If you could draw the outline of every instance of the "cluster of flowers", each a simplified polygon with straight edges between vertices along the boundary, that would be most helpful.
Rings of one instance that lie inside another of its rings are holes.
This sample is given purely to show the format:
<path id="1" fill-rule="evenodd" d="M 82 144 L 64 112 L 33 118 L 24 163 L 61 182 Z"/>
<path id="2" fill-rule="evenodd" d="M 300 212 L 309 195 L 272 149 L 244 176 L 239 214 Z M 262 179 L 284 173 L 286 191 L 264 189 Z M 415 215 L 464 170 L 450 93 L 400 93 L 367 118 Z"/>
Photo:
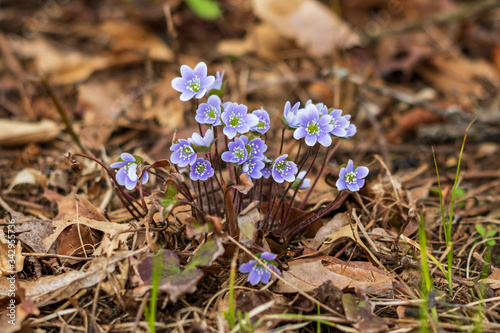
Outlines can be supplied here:
<path id="1" fill-rule="evenodd" d="M 209 94 L 205 103 L 198 104 L 195 119 L 200 125 L 205 125 L 205 133 L 194 133 L 191 138 L 179 140 L 171 146 L 171 162 L 181 167 L 189 167 L 189 176 L 192 181 L 205 181 L 214 176 L 215 172 L 209 157 L 214 139 L 217 135 L 217 127 L 223 127 L 222 131 L 226 137 L 227 150 L 215 157 L 227 163 L 231 163 L 251 179 L 272 178 L 276 183 L 290 182 L 293 189 L 301 190 L 310 188 L 310 180 L 305 177 L 307 172 L 298 170 L 297 165 L 284 153 L 273 160 L 265 155 L 268 148 L 263 138 L 271 126 L 268 112 L 263 109 L 256 110 L 250 113 L 245 105 L 232 102 L 222 102 L 220 95 L 224 73 L 217 73 L 216 77 L 207 75 L 207 65 L 201 62 L 193 69 L 184 64 L 180 69 L 181 76 L 172 80 L 172 87 L 181 93 L 180 100 L 187 101 L 193 98 L 200 99 Z M 282 121 L 286 128 L 293 131 L 293 137 L 298 140 L 303 139 L 306 145 L 312 147 L 318 143 L 325 147 L 330 147 L 333 137 L 350 138 L 357 132 L 356 125 L 350 123 L 351 115 L 342 115 L 341 109 L 328 109 L 323 103 L 313 104 L 310 100 L 301 108 L 300 101 L 293 105 L 289 102 L 285 104 Z M 111 168 L 117 168 L 116 181 L 130 190 L 135 189 L 142 173 L 142 185 L 149 180 L 148 172 L 138 167 L 143 165 L 143 160 L 139 156 L 123 153 L 118 162 L 111 164 Z M 349 160 L 348 164 L 341 167 L 339 178 L 336 184 L 339 190 L 358 191 L 364 184 L 368 171 L 366 167 L 354 167 L 353 161 Z M 255 260 L 241 266 L 239 271 L 249 273 L 249 281 L 255 285 L 260 281 L 267 283 L 271 274 Z M 276 255 L 264 252 L 259 256 L 270 268 L 279 273 L 274 261 Z"/>

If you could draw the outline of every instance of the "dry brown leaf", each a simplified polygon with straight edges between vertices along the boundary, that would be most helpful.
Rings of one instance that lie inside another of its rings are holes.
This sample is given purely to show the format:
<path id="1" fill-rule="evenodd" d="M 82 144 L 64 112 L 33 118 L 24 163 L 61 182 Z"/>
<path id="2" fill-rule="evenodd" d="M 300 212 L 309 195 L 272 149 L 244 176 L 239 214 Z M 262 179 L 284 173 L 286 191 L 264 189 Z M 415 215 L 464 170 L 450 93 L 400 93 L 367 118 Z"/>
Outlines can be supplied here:
<path id="1" fill-rule="evenodd" d="M 7 119 L 0 119 L 0 146 L 7 147 L 17 147 L 27 145 L 31 143 L 37 143 L 50 142 L 59 134 L 60 130 L 59 126 L 54 122 L 45 118 L 39 122 L 34 123 L 32 122 L 25 122 Z"/>
<path id="2" fill-rule="evenodd" d="M 362 292 L 384 297 L 392 296 L 392 283 L 395 279 L 383 271 L 374 267 L 370 262 L 344 262 L 338 259 L 328 256 L 322 256 L 317 258 L 305 259 L 301 259 L 290 262 L 288 271 L 284 271 L 282 277 L 288 282 L 296 287 L 295 289 L 280 281 L 271 287 L 273 291 L 281 293 L 295 293 L 297 289 L 307 292 L 312 290 L 327 281 L 331 281 L 334 286 L 342 290 L 349 289 L 353 289 L 357 292 Z"/>
<path id="3" fill-rule="evenodd" d="M 54 232 L 49 236 L 42 240 L 47 252 L 48 251 L 64 230 L 70 226 L 74 225 L 78 225 L 92 229 L 98 230 L 112 238 L 113 236 L 118 235 L 118 242 L 124 242 L 130 234 L 128 233 L 122 233 L 132 228 L 127 224 L 122 224 L 105 221 L 100 221 L 84 217 L 80 217 L 71 221 L 61 220 L 54 220 L 53 225 L 55 228 Z M 76 230 L 75 236 L 83 235 L 85 228 L 81 228 L 80 231 Z M 81 246 L 80 239 L 76 239 L 77 243 Z M 100 247 L 94 250 L 100 252 Z"/>
<path id="4" fill-rule="evenodd" d="M 3 333 L 10 333 L 19 332 L 25 319 L 32 314 L 38 316 L 40 312 L 37 306 L 33 302 L 32 300 L 26 300 L 19 305 L 15 308 L 15 312 L 10 317 L 10 313 L 0 316 L 0 331 Z"/>
<path id="5" fill-rule="evenodd" d="M 500 269 L 496 268 L 487 278 L 482 280 L 482 282 L 487 284 L 490 288 L 494 290 L 497 295 L 500 295 Z"/>
<path id="6" fill-rule="evenodd" d="M 25 168 L 15 174 L 6 191 L 10 191 L 17 185 L 24 184 L 28 184 L 37 186 L 39 185 L 43 187 L 47 185 L 48 181 L 46 177 L 38 170 L 31 168 Z"/>
<path id="7" fill-rule="evenodd" d="M 5 276 L 13 274 L 13 273 L 22 271 L 24 263 L 25 258 L 22 254 L 22 249 L 21 242 L 17 242 L 17 244 L 12 244 L 12 234 L 5 235 L 3 228 L 0 228 L 0 276 Z M 18 231 L 14 229 L 9 229 L 16 232 Z"/>
<path id="8" fill-rule="evenodd" d="M 360 44 L 360 37 L 344 22 L 334 13 L 319 2 L 314 0 L 290 0 L 286 1 L 278 0 L 252 0 L 254 12 L 261 20 L 273 26 L 282 35 L 293 40 L 300 46 L 310 55 L 314 57 L 320 57 L 328 55 L 338 49 L 346 49 Z"/>
<path id="9" fill-rule="evenodd" d="M 103 276 L 103 271 L 113 272 L 117 263 L 126 258 L 138 253 L 138 251 L 122 251 L 114 253 L 109 259 L 103 257 L 99 257 L 94 259 L 87 265 L 79 271 L 71 271 L 63 274 L 52 276 L 46 276 L 34 281 L 18 280 L 20 288 L 25 289 L 25 298 L 30 298 L 39 306 L 55 303 L 67 299 L 82 289 L 89 288 L 98 283 Z M 9 290 L 9 281 L 4 277 L 0 277 L 0 299 L 7 297 Z"/>

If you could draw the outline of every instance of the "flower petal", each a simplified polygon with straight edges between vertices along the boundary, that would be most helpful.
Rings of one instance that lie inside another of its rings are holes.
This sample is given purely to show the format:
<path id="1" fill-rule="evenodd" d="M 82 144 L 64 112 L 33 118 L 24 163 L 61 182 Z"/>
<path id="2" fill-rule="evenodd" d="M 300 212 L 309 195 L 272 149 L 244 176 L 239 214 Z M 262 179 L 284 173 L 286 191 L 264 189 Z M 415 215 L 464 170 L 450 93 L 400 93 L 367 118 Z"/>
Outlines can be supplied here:
<path id="1" fill-rule="evenodd" d="M 123 161 L 119 161 L 121 162 L 115 162 L 110 165 L 111 168 L 120 168 L 126 165 L 129 162 Z"/>
<path id="2" fill-rule="evenodd" d="M 116 174 L 116 179 L 119 185 L 125 185 L 126 180 L 127 176 L 125 171 L 123 168 L 119 170 L 118 171 Z"/>
<path id="3" fill-rule="evenodd" d="M 196 93 L 195 92 L 187 91 L 183 91 L 180 97 L 181 102 L 182 101 L 187 101 L 194 97 Z"/>
<path id="4" fill-rule="evenodd" d="M 128 153 L 122 153 L 121 156 L 120 156 L 123 161 L 132 162 L 134 162 L 136 160 L 134 156 Z"/>
<path id="5" fill-rule="evenodd" d="M 138 178 L 137 171 L 137 164 L 131 164 L 128 169 L 127 173 L 127 177 L 131 180 L 135 182 L 136 182 Z"/>
<path id="6" fill-rule="evenodd" d="M 336 183 L 336 186 L 339 191 L 345 190 L 347 188 L 345 180 L 343 178 L 339 178 Z"/>
<path id="7" fill-rule="evenodd" d="M 353 171 L 353 169 L 354 165 L 352 160 L 349 160 L 349 161 L 346 168 L 346 172 L 348 173 Z"/>
<path id="8" fill-rule="evenodd" d="M 347 183 L 347 187 L 350 191 L 355 192 L 355 191 L 359 191 L 359 187 L 358 184 Z"/>
<path id="9" fill-rule="evenodd" d="M 272 253 L 267 252 L 263 252 L 260 256 L 260 258 L 264 259 L 265 260 L 273 260 L 275 259 L 277 255 Z"/>
<path id="10" fill-rule="evenodd" d="M 269 281 L 271 277 L 271 273 L 267 270 L 265 270 L 265 271 L 261 277 L 261 282 L 265 284 L 267 284 Z"/>
<path id="11" fill-rule="evenodd" d="M 125 187 L 129 190 L 133 190 L 135 187 L 137 183 L 137 181 L 134 181 L 127 177 L 125 179 Z"/>
<path id="12" fill-rule="evenodd" d="M 369 171 L 370 170 L 366 167 L 362 166 L 358 167 L 357 167 L 354 172 L 355 172 L 357 178 L 360 179 L 364 178 L 368 175 Z"/>
<path id="13" fill-rule="evenodd" d="M 177 77 L 172 80 L 171 84 L 173 88 L 174 89 L 179 92 L 184 92 L 186 89 L 186 84 L 184 79 L 180 77 Z"/>
<path id="14" fill-rule="evenodd" d="M 187 81 L 191 80 L 194 76 L 195 75 L 194 71 L 190 67 L 186 65 L 182 65 L 180 69 L 181 75 L 183 79 Z"/>
<path id="15" fill-rule="evenodd" d="M 316 144 L 317 140 L 317 136 L 315 135 L 307 134 L 305 138 L 305 143 L 309 146 L 314 146 Z"/>
<path id="16" fill-rule="evenodd" d="M 142 184 L 146 184 L 148 182 L 149 178 L 149 173 L 146 171 L 145 171 L 142 177 Z"/>
<path id="17" fill-rule="evenodd" d="M 325 147 L 329 147 L 331 145 L 332 141 L 331 135 L 328 133 L 323 133 L 318 136 L 318 141 L 321 145 Z"/>
<path id="18" fill-rule="evenodd" d="M 203 62 L 199 62 L 195 67 L 193 71 L 196 76 L 201 79 L 207 76 L 207 65 Z"/>
<path id="19" fill-rule="evenodd" d="M 253 285 L 257 285 L 260 281 L 261 280 L 261 276 L 258 272 L 258 270 L 254 267 L 250 272 L 248 277 L 248 281 Z"/>
<path id="20" fill-rule="evenodd" d="M 243 264 L 239 267 L 239 271 L 242 273 L 248 273 L 254 268 L 256 261 L 257 260 L 253 260 L 251 261 Z"/>

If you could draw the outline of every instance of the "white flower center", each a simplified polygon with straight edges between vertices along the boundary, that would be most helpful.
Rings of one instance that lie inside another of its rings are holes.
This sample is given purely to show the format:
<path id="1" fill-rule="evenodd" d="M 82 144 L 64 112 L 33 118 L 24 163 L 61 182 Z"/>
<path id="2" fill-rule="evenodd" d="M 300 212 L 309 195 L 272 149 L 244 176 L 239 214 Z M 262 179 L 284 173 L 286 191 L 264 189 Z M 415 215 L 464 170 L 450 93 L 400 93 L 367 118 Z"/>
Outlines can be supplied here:
<path id="1" fill-rule="evenodd" d="M 345 175 L 345 181 L 350 184 L 356 183 L 357 182 L 357 178 L 355 173 L 353 170 Z"/>

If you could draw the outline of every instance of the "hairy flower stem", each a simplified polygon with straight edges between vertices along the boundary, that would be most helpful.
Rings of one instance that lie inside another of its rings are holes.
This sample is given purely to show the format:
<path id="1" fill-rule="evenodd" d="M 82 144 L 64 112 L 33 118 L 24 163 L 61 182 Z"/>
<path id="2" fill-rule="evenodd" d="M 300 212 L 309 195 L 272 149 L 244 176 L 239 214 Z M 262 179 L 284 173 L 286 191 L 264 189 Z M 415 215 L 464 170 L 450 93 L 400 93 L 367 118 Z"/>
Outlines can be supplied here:
<path id="1" fill-rule="evenodd" d="M 303 208 L 307 202 L 317 183 L 323 172 L 326 165 L 327 161 L 329 161 L 340 145 L 340 141 L 339 140 L 331 151 L 330 152 L 330 147 L 328 147 L 325 156 L 325 158 L 320 169 L 315 178 L 310 188 L 309 189 L 307 194 L 300 204 L 298 208 L 299 210 L 303 209 Z"/>
<path id="2" fill-rule="evenodd" d="M 270 227 L 269 218 L 270 215 L 273 209 L 274 203 L 276 197 L 275 193 L 277 189 L 277 183 L 273 181 L 271 187 L 270 194 L 268 200 L 268 205 L 264 219 L 263 218 L 262 229 L 266 232 L 268 232 Z"/>
<path id="3" fill-rule="evenodd" d="M 208 189 L 206 182 L 203 183 L 204 186 L 205 194 L 207 198 L 207 202 L 209 214 L 213 216 L 213 212 L 210 200 Z"/>
<path id="4" fill-rule="evenodd" d="M 197 189 L 198 199 L 198 203 L 201 211 L 204 211 L 203 201 L 203 197 L 201 189 L 200 180 L 196 181 Z"/>
<path id="5" fill-rule="evenodd" d="M 300 140 L 299 143 L 299 147 L 294 161 L 297 165 L 300 154 L 302 146 L 302 142 L 304 141 Z"/>
<path id="6" fill-rule="evenodd" d="M 339 208 L 343 203 L 348 196 L 350 192 L 343 190 L 337 196 L 331 203 L 315 212 L 313 215 L 301 222 L 292 229 L 285 233 L 285 238 L 288 243 L 295 234 L 308 226 L 332 211 Z"/>
<path id="7" fill-rule="evenodd" d="M 281 141 L 279 153 L 278 155 L 281 155 L 282 153 L 283 146 L 284 142 L 284 135 L 286 127 L 283 124 L 282 127 Z"/>
<path id="8" fill-rule="evenodd" d="M 301 179 L 296 188 L 290 201 L 290 203 L 284 216 L 282 219 L 282 221 L 281 225 L 283 226 L 286 221 L 288 217 L 294 202 L 297 193 L 304 180 L 305 180 L 307 176 L 310 172 L 313 166 L 318 154 L 319 150 L 319 145 L 315 152 L 315 154 L 307 171 L 303 178 Z"/>

